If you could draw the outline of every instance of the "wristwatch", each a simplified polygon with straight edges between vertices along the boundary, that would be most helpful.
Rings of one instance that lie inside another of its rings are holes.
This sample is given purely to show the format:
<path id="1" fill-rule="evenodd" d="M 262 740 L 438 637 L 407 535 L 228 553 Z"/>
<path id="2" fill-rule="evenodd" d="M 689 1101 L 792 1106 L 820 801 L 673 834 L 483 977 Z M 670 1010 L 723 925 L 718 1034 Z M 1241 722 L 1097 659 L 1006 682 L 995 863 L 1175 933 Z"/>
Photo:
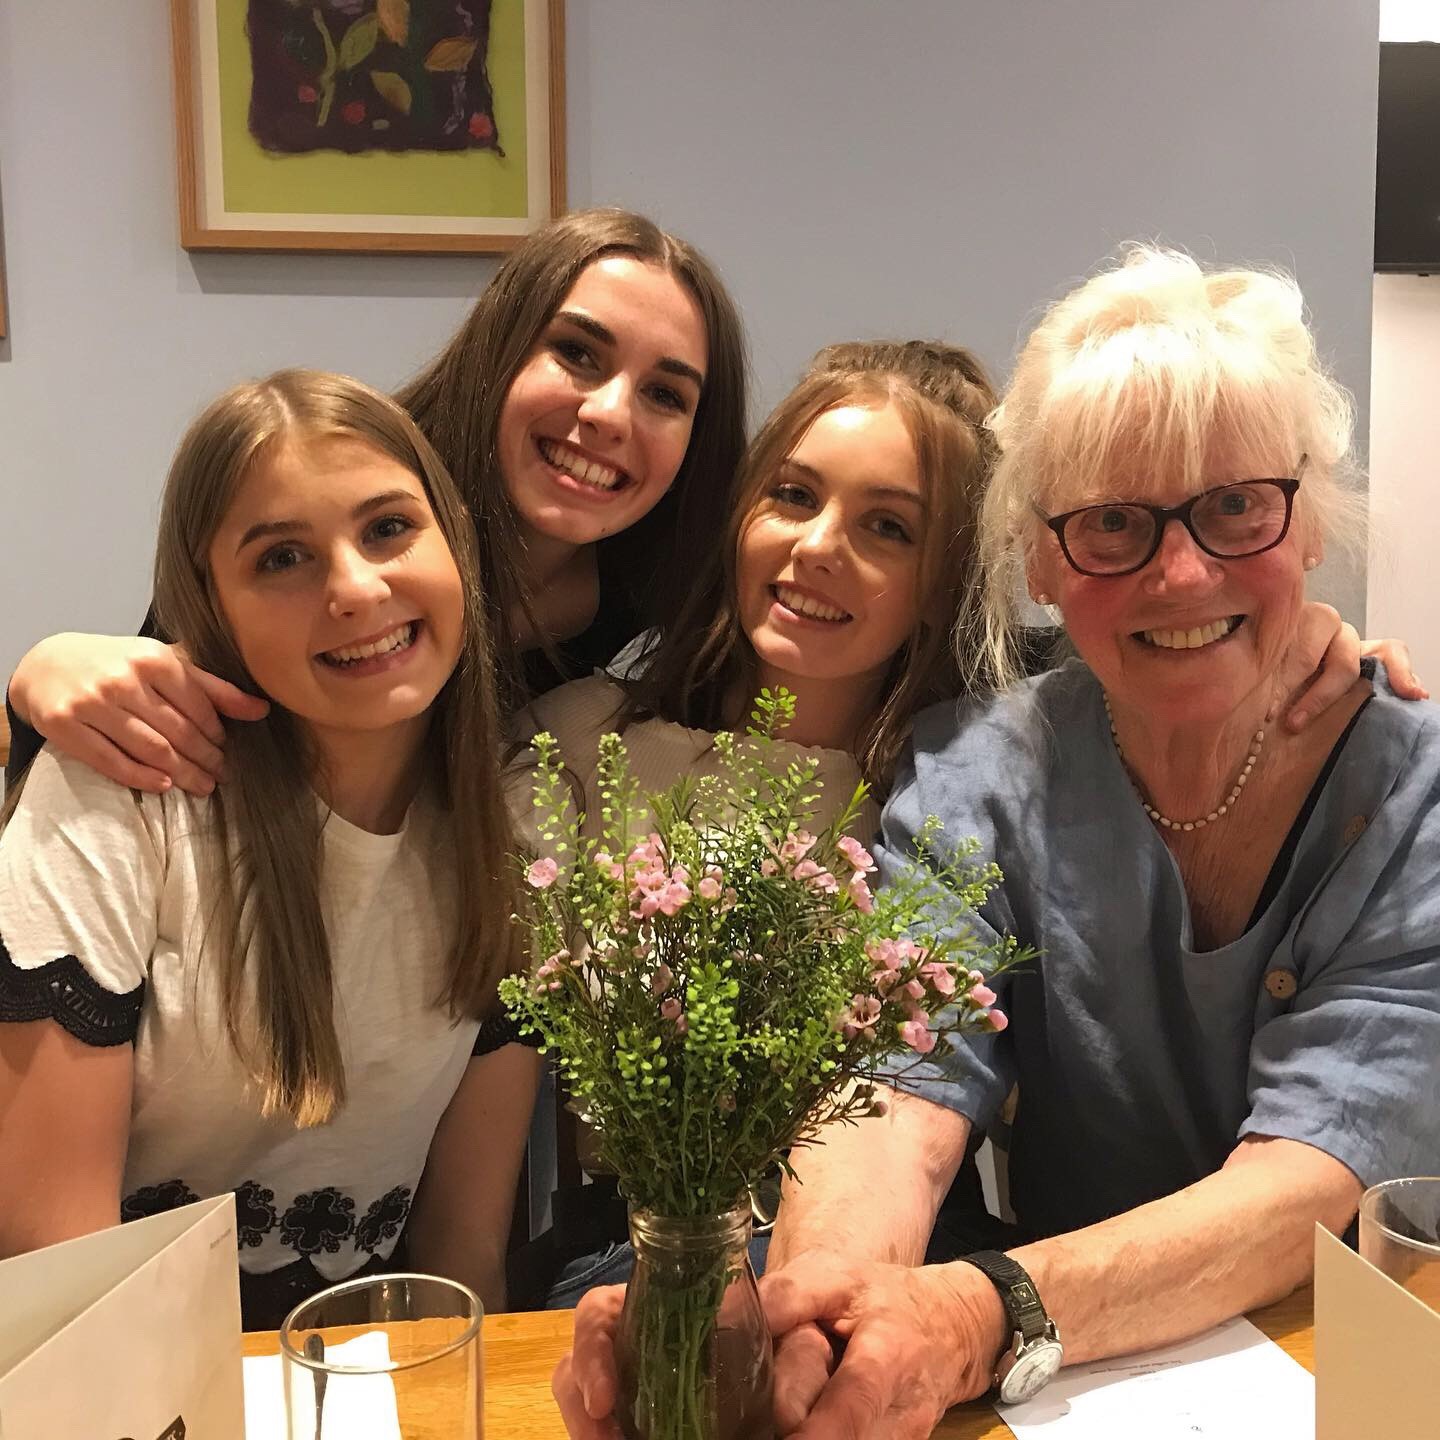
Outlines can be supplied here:
<path id="1" fill-rule="evenodd" d="M 994 1383 L 1003 1402 L 1013 1404 L 1030 1399 L 1055 1377 L 1063 1362 L 1063 1349 L 1056 1324 L 1050 1319 L 1027 1272 L 1009 1256 L 996 1251 L 984 1250 L 959 1257 L 985 1274 L 997 1288 L 1014 1335 L 997 1362 Z"/>

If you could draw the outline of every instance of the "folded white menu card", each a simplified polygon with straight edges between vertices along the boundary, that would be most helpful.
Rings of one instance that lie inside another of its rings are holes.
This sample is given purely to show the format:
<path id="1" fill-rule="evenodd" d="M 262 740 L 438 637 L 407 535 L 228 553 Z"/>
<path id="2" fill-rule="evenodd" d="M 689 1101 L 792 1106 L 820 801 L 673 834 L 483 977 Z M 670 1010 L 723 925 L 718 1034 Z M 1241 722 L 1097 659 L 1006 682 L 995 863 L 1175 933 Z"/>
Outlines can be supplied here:
<path id="1" fill-rule="evenodd" d="M 1020 1440 L 1198 1440 L 1312 1440 L 1315 1434 L 1314 1377 L 1247 1320 L 1241 1316 L 1191 1340 L 1136 1355 L 1108 1359 L 1065 1369 L 1037 1397 L 1021 1404 L 996 1406 L 999 1415 Z"/>
<path id="2" fill-rule="evenodd" d="M 291 1433 L 323 1440 L 401 1440 L 394 1386 L 389 1374 L 329 1376 L 321 1408 L 322 1430 L 315 1432 L 312 1374 L 297 1367 L 291 1382 L 303 1385 L 296 1397 L 296 1427 Z M 245 1440 L 287 1440 L 281 1356 L 273 1355 L 244 1358 Z M 389 1361 L 388 1335 L 379 1329 L 330 1347 L 326 1355 L 337 1363 L 356 1365 L 383 1365 Z"/>

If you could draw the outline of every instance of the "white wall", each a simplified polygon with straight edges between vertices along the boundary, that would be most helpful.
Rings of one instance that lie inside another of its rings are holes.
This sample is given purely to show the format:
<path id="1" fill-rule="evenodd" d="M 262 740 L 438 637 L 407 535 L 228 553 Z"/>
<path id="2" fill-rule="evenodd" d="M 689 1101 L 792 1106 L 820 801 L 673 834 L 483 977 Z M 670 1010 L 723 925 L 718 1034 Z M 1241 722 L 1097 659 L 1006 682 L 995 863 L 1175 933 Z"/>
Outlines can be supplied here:
<path id="1" fill-rule="evenodd" d="M 1440 474 L 1440 403 L 1440 276 L 1375 275 L 1370 447 L 1371 549 L 1368 573 L 1368 628 L 1372 634 L 1400 636 L 1408 642 L 1419 676 L 1440 685 L 1440 588 L 1434 579 L 1440 567 Z"/>
<path id="2" fill-rule="evenodd" d="M 902 5 L 860 0 L 570 0 L 569 139 L 572 204 L 614 202 L 645 210 L 708 250 L 730 280 L 750 324 L 759 397 L 772 401 L 817 344 L 851 335 L 922 332 L 970 343 L 1003 372 L 1028 315 L 1127 237 L 1158 237 L 1214 258 L 1282 263 L 1298 271 L 1327 351 L 1364 406 L 1368 384 L 1377 0 L 1212 0 L 1204 6 L 1137 0 L 906 0 Z M 36 637 L 56 628 L 130 628 L 144 610 L 156 488 L 181 427 L 202 401 L 232 379 L 289 362 L 344 368 L 389 386 L 444 339 L 494 263 L 442 258 L 187 255 L 177 248 L 166 0 L 0 0 L 0 172 L 12 335 L 0 344 L 0 482 L 8 525 L 0 582 L 0 672 Z M 1339 574 L 1328 587 L 1358 625 L 1365 590 L 1358 575 Z"/>

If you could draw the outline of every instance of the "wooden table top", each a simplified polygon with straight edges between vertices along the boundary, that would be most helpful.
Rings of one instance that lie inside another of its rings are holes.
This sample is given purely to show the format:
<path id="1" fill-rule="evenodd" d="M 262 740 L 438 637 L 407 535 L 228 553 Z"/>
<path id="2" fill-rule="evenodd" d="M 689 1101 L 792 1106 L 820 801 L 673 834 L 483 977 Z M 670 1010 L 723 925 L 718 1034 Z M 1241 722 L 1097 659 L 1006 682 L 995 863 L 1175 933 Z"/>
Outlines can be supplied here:
<path id="1" fill-rule="evenodd" d="M 566 1433 L 550 1393 L 550 1377 L 556 1363 L 570 1345 L 573 1328 L 573 1311 L 551 1311 L 488 1316 L 483 1325 L 486 1433 L 490 1437 L 524 1436 L 526 1440 L 565 1440 Z M 1250 1319 L 1297 1361 L 1313 1372 L 1313 1296 L 1307 1288 L 1268 1308 L 1252 1313 Z M 987 1401 L 977 1401 L 952 1409 L 933 1433 L 935 1440 L 1004 1440 L 1012 1434 Z M 279 1350 L 274 1331 L 244 1335 L 245 1355 L 273 1354 Z"/>

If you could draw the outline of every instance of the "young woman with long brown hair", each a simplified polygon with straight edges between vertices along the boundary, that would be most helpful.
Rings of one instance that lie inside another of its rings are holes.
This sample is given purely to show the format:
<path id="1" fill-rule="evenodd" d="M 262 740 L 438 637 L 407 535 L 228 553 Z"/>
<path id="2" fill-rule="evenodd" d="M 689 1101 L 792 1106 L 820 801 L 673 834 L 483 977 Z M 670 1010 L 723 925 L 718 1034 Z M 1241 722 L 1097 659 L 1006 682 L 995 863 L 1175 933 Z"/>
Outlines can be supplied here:
<path id="1" fill-rule="evenodd" d="M 984 678 L 962 672 L 956 654 L 980 652 L 967 638 L 979 623 L 973 561 L 975 520 L 993 449 L 982 423 L 996 399 L 981 365 L 967 350 L 935 342 L 852 342 L 826 348 L 762 427 L 741 466 L 735 501 L 711 562 L 673 623 L 621 657 L 612 669 L 552 690 L 516 717 L 525 733 L 548 730 L 558 739 L 590 830 L 601 822 L 595 776 L 599 737 L 620 729 L 641 790 L 662 790 L 682 774 L 703 775 L 722 763 L 712 747 L 715 730 L 743 728 L 755 693 L 783 686 L 795 697 L 796 714 L 775 760 L 814 759 L 823 788 L 817 820 L 822 824 L 846 805 L 863 779 L 871 790 L 855 833 L 875 831 L 879 806 L 915 711 Z M 608 1200 L 604 1179 L 560 1200 L 560 1230 L 515 1261 L 514 1271 L 523 1304 L 570 1305 L 589 1286 L 624 1277 L 630 1265 L 621 1204 Z"/>
<path id="2" fill-rule="evenodd" d="M 246 1325 L 273 1326 L 300 1297 L 325 1283 L 393 1264 L 403 1228 L 412 1263 L 470 1281 L 492 1306 L 503 1304 L 503 1252 L 539 1062 L 497 1023 L 496 979 L 513 963 L 508 824 L 501 796 L 489 617 L 467 508 L 432 448 L 395 402 L 346 377 L 294 370 L 230 390 L 197 419 L 180 446 L 165 490 L 155 568 L 156 617 L 200 667 L 269 703 L 268 715 L 231 736 L 226 783 L 207 798 L 136 793 L 47 748 L 11 795 L 0 857 L 0 1255 L 31 1249 L 208 1195 L 235 1191 Z"/>

